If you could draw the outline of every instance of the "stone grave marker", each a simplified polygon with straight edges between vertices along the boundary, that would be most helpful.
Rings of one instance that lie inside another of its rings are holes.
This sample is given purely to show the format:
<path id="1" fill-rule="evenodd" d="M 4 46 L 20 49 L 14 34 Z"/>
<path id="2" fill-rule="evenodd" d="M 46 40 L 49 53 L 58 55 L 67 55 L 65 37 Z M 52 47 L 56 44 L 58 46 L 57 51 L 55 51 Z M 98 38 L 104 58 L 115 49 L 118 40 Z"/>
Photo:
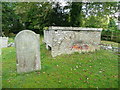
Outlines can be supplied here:
<path id="1" fill-rule="evenodd" d="M 0 48 L 6 48 L 8 45 L 8 37 L 0 37 Z"/>
<path id="2" fill-rule="evenodd" d="M 40 36 L 32 31 L 28 30 L 24 30 L 20 32 L 16 35 L 15 40 L 16 53 L 17 57 L 16 64 L 17 62 L 17 72 L 20 73 L 25 72 L 29 72 L 37 70 L 40 70 L 41 69 L 40 54 L 40 46 L 39 42 L 40 40 Z"/>

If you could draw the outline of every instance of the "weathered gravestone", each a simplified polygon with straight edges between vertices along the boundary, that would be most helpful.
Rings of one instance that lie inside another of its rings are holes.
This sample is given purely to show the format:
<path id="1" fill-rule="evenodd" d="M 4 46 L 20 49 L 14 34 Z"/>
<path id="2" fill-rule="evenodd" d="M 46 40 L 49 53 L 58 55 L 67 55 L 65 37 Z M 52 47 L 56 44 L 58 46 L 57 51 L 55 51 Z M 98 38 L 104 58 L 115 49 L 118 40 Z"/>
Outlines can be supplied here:
<path id="1" fill-rule="evenodd" d="M 17 72 L 20 73 L 25 72 L 29 72 L 37 70 L 40 70 L 41 69 L 40 54 L 40 46 L 39 42 L 40 38 L 39 40 L 39 35 L 34 33 L 33 31 L 28 30 L 24 30 L 20 32 L 16 35 L 15 39 L 15 43 L 17 58 Z"/>
<path id="2" fill-rule="evenodd" d="M 8 46 L 8 37 L 0 37 L 0 48 L 4 48 Z"/>

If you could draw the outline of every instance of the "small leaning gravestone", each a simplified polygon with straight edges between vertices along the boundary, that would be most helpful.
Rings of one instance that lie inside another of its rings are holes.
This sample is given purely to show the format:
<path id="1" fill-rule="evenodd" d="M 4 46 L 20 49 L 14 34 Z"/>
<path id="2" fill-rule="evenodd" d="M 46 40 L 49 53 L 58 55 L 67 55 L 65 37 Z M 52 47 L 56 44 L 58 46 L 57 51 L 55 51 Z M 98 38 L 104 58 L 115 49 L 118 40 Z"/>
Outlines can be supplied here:
<path id="1" fill-rule="evenodd" d="M 15 39 L 15 43 L 17 58 L 16 62 L 17 64 L 17 72 L 20 73 L 25 72 L 29 72 L 37 70 L 40 70 L 41 69 L 40 54 L 40 43 L 39 45 L 40 36 L 32 31 L 28 30 L 24 30 L 20 32 L 16 35 Z"/>

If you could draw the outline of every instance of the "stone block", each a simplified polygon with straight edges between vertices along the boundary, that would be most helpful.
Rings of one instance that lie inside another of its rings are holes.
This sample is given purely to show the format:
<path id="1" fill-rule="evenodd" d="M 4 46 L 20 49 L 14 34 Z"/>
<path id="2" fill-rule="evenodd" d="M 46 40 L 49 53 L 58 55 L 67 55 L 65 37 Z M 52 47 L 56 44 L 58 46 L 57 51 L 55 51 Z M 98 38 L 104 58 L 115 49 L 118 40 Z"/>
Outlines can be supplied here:
<path id="1" fill-rule="evenodd" d="M 86 52 L 98 50 L 100 49 L 99 46 L 101 39 L 101 34 L 102 28 L 90 28 L 74 27 L 62 27 L 52 26 L 47 29 L 49 30 L 44 30 L 44 40 L 46 44 L 46 48 L 51 47 L 51 53 L 53 57 L 58 56 L 56 55 L 66 54 L 70 54 L 74 52 L 80 52 L 78 53 L 85 52 Z"/>

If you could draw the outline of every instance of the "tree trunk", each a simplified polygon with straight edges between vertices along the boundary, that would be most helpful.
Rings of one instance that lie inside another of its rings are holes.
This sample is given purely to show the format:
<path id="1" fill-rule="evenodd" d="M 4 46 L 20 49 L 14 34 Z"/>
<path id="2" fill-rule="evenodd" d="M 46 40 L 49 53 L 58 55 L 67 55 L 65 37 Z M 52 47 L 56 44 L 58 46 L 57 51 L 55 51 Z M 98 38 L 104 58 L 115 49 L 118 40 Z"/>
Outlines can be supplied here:
<path id="1" fill-rule="evenodd" d="M 77 27 L 81 26 L 81 19 L 82 15 L 81 17 L 82 9 L 82 2 L 72 2 L 70 14 L 71 14 L 71 22 L 70 20 L 71 24 L 70 26 L 77 26 Z"/>

